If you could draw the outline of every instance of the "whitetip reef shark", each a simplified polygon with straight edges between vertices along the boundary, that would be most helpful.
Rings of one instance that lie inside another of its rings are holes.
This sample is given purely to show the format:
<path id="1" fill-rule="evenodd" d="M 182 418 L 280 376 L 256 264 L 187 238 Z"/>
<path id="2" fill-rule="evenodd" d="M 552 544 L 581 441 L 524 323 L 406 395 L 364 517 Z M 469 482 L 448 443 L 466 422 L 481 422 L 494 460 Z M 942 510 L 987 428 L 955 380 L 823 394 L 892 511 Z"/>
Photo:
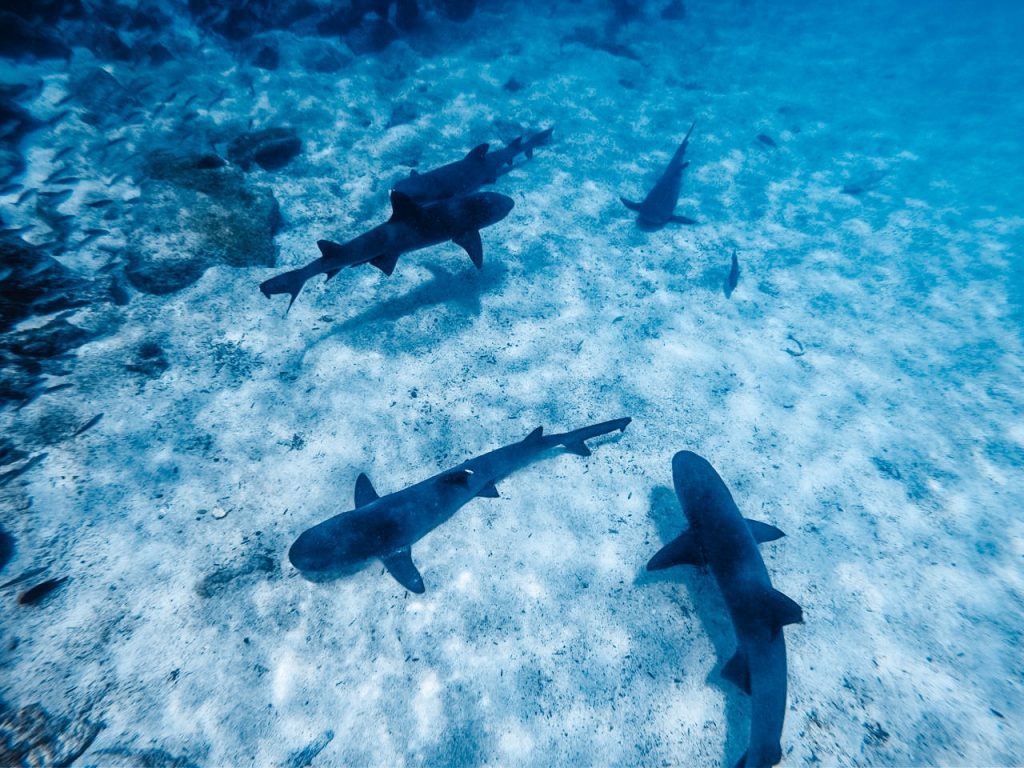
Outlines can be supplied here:
<path id="1" fill-rule="evenodd" d="M 672 464 L 675 490 L 690 526 L 687 530 L 656 553 L 647 566 L 647 570 L 655 571 L 681 564 L 709 567 L 719 587 L 733 622 L 739 647 L 722 671 L 722 676 L 735 684 L 751 697 L 751 727 L 747 751 L 737 764 L 737 768 L 767 768 L 781 761 L 781 735 L 785 714 L 787 691 L 786 649 L 782 629 L 785 625 L 802 622 L 802 608 L 773 586 L 756 544 L 780 539 L 784 534 L 774 526 L 743 518 L 722 478 L 705 459 L 689 451 L 681 451 L 674 456 Z"/>
<path id="2" fill-rule="evenodd" d="M 424 206 L 419 205 L 400 192 L 391 191 L 392 214 L 388 221 L 343 244 L 322 240 L 317 241 L 322 256 L 303 267 L 274 276 L 260 284 L 260 291 L 268 297 L 284 293 L 290 295 L 289 310 L 308 279 L 324 273 L 328 281 L 344 268 L 370 263 L 390 277 L 401 254 L 451 241 L 465 249 L 476 267 L 481 268 L 484 255 L 479 230 L 505 218 L 515 205 L 510 197 L 492 192 L 472 194 Z"/>
<path id="3" fill-rule="evenodd" d="M 621 202 L 628 208 L 638 213 L 637 222 L 641 229 L 652 230 L 660 229 L 670 222 L 690 225 L 698 223 L 689 217 L 674 214 L 681 187 L 683 172 L 689 164 L 684 158 L 690 136 L 695 126 L 694 122 L 670 161 L 665 171 L 642 202 L 634 202 L 620 196 Z"/>
<path id="4" fill-rule="evenodd" d="M 628 417 L 597 424 L 561 434 L 545 435 L 540 426 L 521 441 L 489 452 L 463 462 L 455 467 L 394 493 L 380 497 L 365 474 L 359 474 L 355 487 L 355 509 L 335 516 L 303 532 L 288 550 L 289 560 L 304 576 L 314 581 L 335 578 L 353 573 L 374 558 L 379 558 L 394 578 L 410 592 L 420 594 L 425 591 L 424 581 L 411 557 L 411 546 L 454 515 L 463 505 L 477 497 L 498 498 L 497 483 L 549 450 L 559 446 L 576 455 L 588 456 L 592 453 L 584 441 L 616 431 L 623 432 L 632 419 Z"/>

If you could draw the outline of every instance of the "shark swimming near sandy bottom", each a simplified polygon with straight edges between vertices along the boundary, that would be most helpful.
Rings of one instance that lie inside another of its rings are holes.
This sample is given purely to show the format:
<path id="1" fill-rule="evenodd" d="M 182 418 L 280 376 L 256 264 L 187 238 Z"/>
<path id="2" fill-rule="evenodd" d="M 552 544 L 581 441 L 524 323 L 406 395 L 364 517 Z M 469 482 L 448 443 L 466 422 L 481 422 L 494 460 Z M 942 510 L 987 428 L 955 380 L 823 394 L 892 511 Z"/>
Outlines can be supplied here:
<path id="1" fill-rule="evenodd" d="M 401 192 L 391 191 L 392 215 L 388 221 L 343 244 L 322 240 L 317 243 L 322 255 L 306 266 L 274 276 L 260 284 L 260 291 L 267 297 L 285 293 L 290 296 L 289 309 L 307 281 L 321 273 L 329 280 L 344 268 L 370 263 L 390 277 L 401 254 L 449 241 L 465 249 L 476 267 L 482 267 L 483 257 L 480 230 L 505 218 L 515 205 L 513 199 L 497 193 L 477 193 L 424 206 L 418 205 Z"/>
<path id="2" fill-rule="evenodd" d="M 315 581 L 340 577 L 354 572 L 373 559 L 378 558 L 398 582 L 411 592 L 419 594 L 425 592 L 425 584 L 411 557 L 411 546 L 450 518 L 466 503 L 477 497 L 495 498 L 499 496 L 496 484 L 554 447 L 564 447 L 567 452 L 586 457 L 591 454 L 587 440 L 617 431 L 623 432 L 632 419 L 628 417 L 597 424 L 561 434 L 545 435 L 539 426 L 523 440 L 478 456 L 405 489 L 380 497 L 365 474 L 359 474 L 355 486 L 354 509 L 335 516 L 303 532 L 288 550 L 289 561 L 306 577 Z"/>
<path id="3" fill-rule="evenodd" d="M 516 159 L 521 153 L 531 160 L 535 149 L 548 143 L 553 131 L 553 126 L 529 136 L 520 136 L 499 149 L 493 149 L 487 144 L 481 144 L 474 148 L 464 157 L 458 160 L 422 173 L 414 171 L 407 177 L 396 182 L 393 188 L 418 203 L 424 204 L 472 193 L 486 184 L 493 184 L 498 177 L 512 169 Z"/>
<path id="4" fill-rule="evenodd" d="M 737 685 L 751 697 L 751 727 L 747 751 L 737 764 L 737 768 L 763 768 L 777 764 L 781 759 L 781 736 L 785 713 L 787 692 L 787 668 L 785 644 L 782 629 L 785 625 L 802 622 L 802 608 L 790 598 L 772 587 L 767 571 L 756 544 L 779 539 L 785 534 L 771 525 L 743 518 L 723 480 L 705 459 L 689 451 L 681 451 L 674 456 L 672 464 L 675 490 L 690 526 L 687 530 L 656 553 L 646 567 L 650 572 L 682 564 L 708 566 L 717 582 L 733 622 L 739 647 L 722 671 L 722 676 Z"/>
<path id="5" fill-rule="evenodd" d="M 662 228 L 668 223 L 697 224 L 694 219 L 674 214 L 681 187 L 683 172 L 689 164 L 684 159 L 690 136 L 695 126 L 694 122 L 670 161 L 665 171 L 642 202 L 634 202 L 620 196 L 621 202 L 628 208 L 638 213 L 637 222 L 641 229 L 655 230 Z"/>

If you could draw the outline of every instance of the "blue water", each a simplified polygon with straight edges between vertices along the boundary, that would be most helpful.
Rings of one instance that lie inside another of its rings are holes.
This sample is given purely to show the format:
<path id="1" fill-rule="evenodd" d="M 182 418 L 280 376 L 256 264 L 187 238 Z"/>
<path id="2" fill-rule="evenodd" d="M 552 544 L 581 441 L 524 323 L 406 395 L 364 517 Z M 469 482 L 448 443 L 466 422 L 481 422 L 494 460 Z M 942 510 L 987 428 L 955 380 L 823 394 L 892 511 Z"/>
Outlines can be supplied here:
<path id="1" fill-rule="evenodd" d="M 0 27 L 0 631 L 0 765 L 735 765 L 751 738 L 751 700 L 719 674 L 738 644 L 726 602 L 710 569 L 644 570 L 649 559 L 688 525 L 673 488 L 672 456 L 685 448 L 713 464 L 743 514 L 788 534 L 759 548 L 773 586 L 801 605 L 804 623 L 785 627 L 788 690 L 781 744 L 783 765 L 1016 765 L 1024 762 L 1022 674 L 1024 394 L 1024 282 L 1022 9 L 1018 4 L 693 2 L 663 18 L 669 0 L 555 3 L 419 1 L 417 22 L 395 15 L 345 22 L 347 4 L 137 3 L 12 5 Z M 634 419 L 623 434 L 590 440 L 591 456 L 552 452 L 498 482 L 499 498 L 474 498 L 411 549 L 426 591 L 408 592 L 376 559 L 334 580 L 307 580 L 287 556 L 300 533 L 350 508 L 360 472 L 385 496 L 526 436 L 540 424 L 551 434 L 625 416 Z M 391 277 L 367 263 L 307 283 L 296 301 L 260 295 L 260 283 L 316 260 L 318 239 L 346 243 L 390 218 L 389 189 L 401 179 L 553 126 L 552 139 L 482 188 L 515 201 L 509 215 L 481 230 L 482 268 L 450 241 L 401 255 Z M 697 221 L 647 231 L 621 202 L 650 192 L 693 122 L 676 213 Z"/>

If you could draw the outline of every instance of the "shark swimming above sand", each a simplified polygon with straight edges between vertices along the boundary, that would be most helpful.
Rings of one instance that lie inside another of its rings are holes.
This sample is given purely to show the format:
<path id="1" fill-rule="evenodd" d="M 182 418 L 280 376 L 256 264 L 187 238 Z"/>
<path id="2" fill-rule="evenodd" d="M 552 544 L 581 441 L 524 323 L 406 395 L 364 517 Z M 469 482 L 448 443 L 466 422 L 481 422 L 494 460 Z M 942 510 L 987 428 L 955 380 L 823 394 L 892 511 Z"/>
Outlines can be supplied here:
<path id="1" fill-rule="evenodd" d="M 751 725 L 748 749 L 736 766 L 748 768 L 763 768 L 777 764 L 781 759 L 781 735 L 785 714 L 787 691 L 787 669 L 785 643 L 782 629 L 785 625 L 802 622 L 802 609 L 792 599 L 772 587 L 767 571 L 756 544 L 779 539 L 785 534 L 771 525 L 743 518 L 723 480 L 706 460 L 692 452 L 683 451 L 675 454 L 672 464 L 675 489 L 690 527 L 654 555 L 646 567 L 650 572 L 682 564 L 709 567 L 719 587 L 733 622 L 739 647 L 722 671 L 722 675 L 751 696 Z"/>
<path id="2" fill-rule="evenodd" d="M 505 218 L 515 205 L 513 199 L 497 193 L 477 193 L 425 206 L 418 205 L 401 192 L 391 191 L 392 215 L 388 221 L 343 244 L 322 240 L 317 243 L 322 256 L 304 267 L 274 276 L 260 285 L 261 292 L 268 297 L 284 293 L 290 295 L 289 310 L 307 280 L 324 273 L 328 280 L 344 268 L 370 263 L 390 277 L 401 254 L 451 241 L 465 249 L 478 269 L 482 266 L 483 256 L 480 230 Z"/>
<path id="3" fill-rule="evenodd" d="M 689 164 L 684 159 L 690 136 L 695 126 L 694 122 L 660 178 L 644 200 L 638 203 L 621 196 L 620 201 L 628 208 L 638 213 L 637 222 L 640 228 L 650 230 L 660 229 L 669 223 L 696 224 L 695 220 L 674 213 L 681 188 L 683 172 Z"/>
<path id="4" fill-rule="evenodd" d="M 552 127 L 528 137 L 518 137 L 500 149 L 492 150 L 488 144 L 481 144 L 474 148 L 461 159 L 423 173 L 413 171 L 410 176 L 395 183 L 394 189 L 420 204 L 442 200 L 474 192 L 484 185 L 494 183 L 498 177 L 512 168 L 515 160 L 521 154 L 531 159 L 536 148 L 545 144 L 551 139 Z"/>
<path id="5" fill-rule="evenodd" d="M 355 509 L 335 516 L 303 532 L 288 550 L 289 561 L 311 581 L 335 578 L 355 572 L 372 559 L 379 558 L 394 578 L 412 593 L 424 593 L 424 582 L 411 557 L 411 546 L 454 515 L 457 510 L 476 497 L 498 498 L 497 482 L 559 445 L 575 455 L 588 456 L 592 453 L 584 441 L 617 431 L 623 432 L 632 419 L 622 418 L 559 434 L 545 435 L 539 426 L 523 440 L 465 461 L 457 466 L 395 493 L 379 496 L 365 474 L 359 474 L 355 486 Z"/>

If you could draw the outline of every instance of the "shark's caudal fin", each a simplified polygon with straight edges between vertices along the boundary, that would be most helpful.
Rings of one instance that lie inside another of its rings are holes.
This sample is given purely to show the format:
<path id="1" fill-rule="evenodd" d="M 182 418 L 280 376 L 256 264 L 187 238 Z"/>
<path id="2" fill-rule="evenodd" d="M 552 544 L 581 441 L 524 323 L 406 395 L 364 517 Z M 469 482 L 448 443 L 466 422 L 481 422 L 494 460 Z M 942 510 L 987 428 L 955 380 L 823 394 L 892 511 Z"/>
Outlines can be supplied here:
<path id="1" fill-rule="evenodd" d="M 533 159 L 533 150 L 537 147 L 546 144 L 549 140 L 553 132 L 553 126 L 529 138 L 526 142 L 524 152 L 527 159 Z"/>
<path id="2" fill-rule="evenodd" d="M 422 577 L 411 558 L 411 551 L 409 547 L 404 547 L 381 558 L 388 571 L 401 585 L 411 592 L 421 594 L 425 592 L 425 587 Z"/>
<path id="3" fill-rule="evenodd" d="M 616 431 L 623 432 L 630 422 L 631 418 L 624 418 L 600 423 L 562 434 L 548 436 L 547 440 L 552 445 L 561 445 L 569 452 L 582 456 L 589 456 L 591 451 L 584 441 Z"/>
<path id="4" fill-rule="evenodd" d="M 289 310 L 302 289 L 307 279 L 305 270 L 300 268 L 274 276 L 260 284 L 259 289 L 267 298 L 281 294 L 288 294 L 290 298 L 288 309 Z"/>

